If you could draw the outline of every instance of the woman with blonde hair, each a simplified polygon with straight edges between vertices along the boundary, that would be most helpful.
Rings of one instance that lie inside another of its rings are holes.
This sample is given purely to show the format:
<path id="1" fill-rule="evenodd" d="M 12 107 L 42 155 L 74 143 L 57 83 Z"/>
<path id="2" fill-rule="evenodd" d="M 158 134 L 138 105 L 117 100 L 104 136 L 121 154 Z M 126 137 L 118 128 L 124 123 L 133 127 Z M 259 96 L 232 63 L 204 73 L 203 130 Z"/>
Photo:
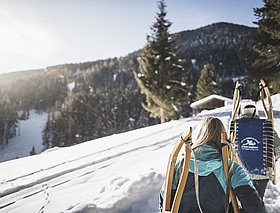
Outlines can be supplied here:
<path id="1" fill-rule="evenodd" d="M 190 213 L 202 212 L 207 213 L 225 213 L 227 208 L 227 198 L 226 194 L 227 188 L 226 180 L 223 168 L 222 157 L 221 134 L 226 131 L 223 123 L 218 118 L 210 117 L 206 117 L 201 121 L 199 126 L 196 128 L 197 134 L 194 138 L 192 147 L 193 151 L 187 182 L 183 194 L 179 208 L 179 212 Z M 243 168 L 237 164 L 234 163 L 231 179 L 231 184 L 234 193 L 238 198 L 242 207 L 242 212 L 251 213 L 262 213 L 266 212 L 264 204 L 252 183 L 249 176 Z M 183 158 L 177 161 L 175 168 L 174 176 L 172 184 L 172 193 L 171 200 L 173 201 L 178 184 L 180 170 Z M 163 197 L 164 193 L 161 189 L 160 196 L 160 211 L 162 211 Z M 198 193 L 196 192 L 195 187 L 197 183 L 199 187 Z M 194 180 L 196 175 L 198 175 L 198 181 Z"/>

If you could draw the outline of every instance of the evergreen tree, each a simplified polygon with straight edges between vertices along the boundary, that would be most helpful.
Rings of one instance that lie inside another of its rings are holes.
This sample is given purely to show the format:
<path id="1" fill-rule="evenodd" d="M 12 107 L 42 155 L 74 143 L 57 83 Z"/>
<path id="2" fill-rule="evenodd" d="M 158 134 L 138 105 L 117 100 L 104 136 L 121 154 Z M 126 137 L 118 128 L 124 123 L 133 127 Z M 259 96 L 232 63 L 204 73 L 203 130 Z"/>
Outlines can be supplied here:
<path id="1" fill-rule="evenodd" d="M 114 63 L 108 63 L 101 71 L 87 74 L 80 78 L 74 92 L 64 100 L 63 104 L 59 112 L 48 121 L 43 132 L 43 140 L 46 147 L 47 142 L 52 146 L 68 146 L 101 137 L 126 131 L 145 126 L 149 124 L 148 116 L 141 106 L 141 97 L 137 88 L 136 83 L 130 84 L 130 80 L 133 76 L 132 72 L 121 71 L 121 69 L 111 71 L 110 67 L 115 67 Z"/>
<path id="2" fill-rule="evenodd" d="M 31 152 L 30 150 L 30 155 L 36 155 L 36 151 L 34 146 L 33 145 Z"/>
<path id="3" fill-rule="evenodd" d="M 258 80 L 262 78 L 266 79 L 270 84 L 274 86 L 273 89 L 275 91 L 280 91 L 280 37 L 280 0 L 263 0 L 264 6 L 260 8 L 255 8 L 255 14 L 258 20 L 255 22 L 259 27 L 257 30 L 256 39 L 258 43 L 255 49 L 256 57 L 253 64 L 253 68 L 252 73 L 253 79 Z"/>
<path id="4" fill-rule="evenodd" d="M 216 71 L 214 66 L 211 64 L 205 64 L 201 72 L 201 74 L 197 83 L 197 87 L 196 100 L 198 100 L 213 94 L 220 94 L 221 90 L 220 87 L 220 83 L 217 81 L 218 79 L 216 75 Z"/>
<path id="5" fill-rule="evenodd" d="M 10 101 L 8 97 L 2 97 L 0 101 L 0 144 L 4 144 L 2 143 L 8 144 L 9 140 L 16 135 L 16 130 L 18 123 L 18 115 L 13 105 Z"/>
<path id="6" fill-rule="evenodd" d="M 149 112 L 151 117 L 160 118 L 162 122 L 174 119 L 178 119 L 180 115 L 178 108 L 182 106 L 186 106 L 188 103 L 188 90 L 185 82 L 182 82 L 182 79 L 185 74 L 181 64 L 181 60 L 177 58 L 176 54 L 177 50 L 175 43 L 169 32 L 169 27 L 171 26 L 171 22 L 165 18 L 167 14 L 165 0 L 158 1 L 159 12 L 157 13 L 156 22 L 151 26 L 152 34 L 146 38 L 148 43 L 139 58 L 140 67 L 140 71 L 137 75 L 135 72 L 135 78 L 141 91 L 146 97 L 143 107 Z"/>
<path id="7" fill-rule="evenodd" d="M 52 126 L 52 122 L 51 117 L 49 112 L 48 117 L 48 118 L 42 133 L 42 138 L 43 142 L 42 144 L 44 145 L 44 149 L 48 149 L 52 147 L 51 140 L 52 142 L 52 136 L 51 138 L 53 128 Z"/>

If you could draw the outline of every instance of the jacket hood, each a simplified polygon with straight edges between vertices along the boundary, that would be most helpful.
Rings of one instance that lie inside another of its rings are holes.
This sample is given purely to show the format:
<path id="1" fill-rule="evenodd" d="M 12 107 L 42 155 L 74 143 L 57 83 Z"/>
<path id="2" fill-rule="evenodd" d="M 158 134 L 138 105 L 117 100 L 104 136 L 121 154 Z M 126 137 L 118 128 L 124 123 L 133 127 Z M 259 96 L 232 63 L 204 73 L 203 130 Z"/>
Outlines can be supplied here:
<path id="1" fill-rule="evenodd" d="M 195 154 L 196 159 L 202 161 L 206 161 L 215 160 L 221 160 L 221 155 L 218 150 L 213 147 L 210 145 L 208 145 L 206 144 L 196 148 L 193 152 L 193 154 Z"/>

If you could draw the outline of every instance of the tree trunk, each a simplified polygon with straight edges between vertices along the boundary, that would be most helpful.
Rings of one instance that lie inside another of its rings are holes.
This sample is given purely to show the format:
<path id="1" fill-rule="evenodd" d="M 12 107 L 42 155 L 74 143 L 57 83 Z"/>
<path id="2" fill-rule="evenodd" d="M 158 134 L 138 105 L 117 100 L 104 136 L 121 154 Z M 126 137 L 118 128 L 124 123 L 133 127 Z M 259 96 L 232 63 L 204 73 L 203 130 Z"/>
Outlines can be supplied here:
<path id="1" fill-rule="evenodd" d="M 160 109 L 160 117 L 161 123 L 164 123 L 166 119 L 165 116 L 164 110 L 161 108 Z"/>

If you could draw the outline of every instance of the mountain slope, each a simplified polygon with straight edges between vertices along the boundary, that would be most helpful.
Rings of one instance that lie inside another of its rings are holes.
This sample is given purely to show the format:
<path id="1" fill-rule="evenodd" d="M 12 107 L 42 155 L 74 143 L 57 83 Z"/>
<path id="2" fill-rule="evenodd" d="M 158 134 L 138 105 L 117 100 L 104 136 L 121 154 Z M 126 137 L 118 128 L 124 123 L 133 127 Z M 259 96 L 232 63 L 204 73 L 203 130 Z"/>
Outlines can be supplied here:
<path id="1" fill-rule="evenodd" d="M 136 130 L 102 138 L 67 148 L 53 148 L 41 154 L 20 159 L 0 163 L 0 212 L 51 212 L 104 212 L 157 212 L 158 200 L 158 193 L 164 180 L 169 155 L 177 139 L 189 126 L 194 126 L 202 118 L 206 116 L 215 116 L 220 118 L 227 128 L 229 124 L 231 105 L 213 110 L 204 112 L 196 116 Z M 280 179 L 278 175 L 278 184 L 274 186 L 270 184 L 267 189 L 265 196 L 265 202 L 269 212 L 278 212 L 280 205 Z M 275 114 L 275 123 L 277 132 L 280 133 L 280 95 L 274 95 L 273 99 Z M 278 161 L 277 169 L 279 175 L 280 166 Z M 245 100 L 242 105 L 249 102 Z"/>
<path id="2" fill-rule="evenodd" d="M 51 112 L 44 129 L 44 143 L 46 147 L 57 146 L 67 146 L 109 135 L 113 133 L 118 133 L 158 123 L 158 119 L 151 119 L 141 104 L 144 99 L 140 92 L 132 72 L 139 72 L 139 64 L 137 58 L 143 49 L 141 49 L 123 57 L 75 64 L 67 64 L 48 67 L 44 69 L 11 73 L 0 75 L 0 100 L 1 104 L 0 113 L 0 145 L 4 146 L 15 134 L 18 118 L 18 112 L 23 111 L 25 115 L 30 110 L 35 109 L 39 111 Z M 190 103 L 196 99 L 196 86 L 201 70 L 205 64 L 210 63 L 214 65 L 218 76 L 215 81 L 220 87 L 221 95 L 231 98 L 234 85 L 233 78 L 243 80 L 243 97 L 248 97 L 248 92 L 246 78 L 250 53 L 254 44 L 253 38 L 256 28 L 227 23 L 218 23 L 192 30 L 180 32 L 171 35 L 176 37 L 179 50 L 178 54 L 181 59 L 185 71 L 182 76 L 187 87 L 192 89 L 184 94 L 189 97 Z M 186 117 L 190 115 L 190 107 L 177 106 L 178 109 L 183 108 L 180 112 L 181 116 Z M 72 92 L 66 92 L 69 84 L 73 85 Z M 105 109 L 99 100 L 107 103 Z M 72 125 L 75 119 L 77 125 Z M 83 119 L 89 117 L 95 119 Z M 5 126 L 9 126 L 6 132 Z M 108 120 L 112 122 L 103 122 Z"/>

